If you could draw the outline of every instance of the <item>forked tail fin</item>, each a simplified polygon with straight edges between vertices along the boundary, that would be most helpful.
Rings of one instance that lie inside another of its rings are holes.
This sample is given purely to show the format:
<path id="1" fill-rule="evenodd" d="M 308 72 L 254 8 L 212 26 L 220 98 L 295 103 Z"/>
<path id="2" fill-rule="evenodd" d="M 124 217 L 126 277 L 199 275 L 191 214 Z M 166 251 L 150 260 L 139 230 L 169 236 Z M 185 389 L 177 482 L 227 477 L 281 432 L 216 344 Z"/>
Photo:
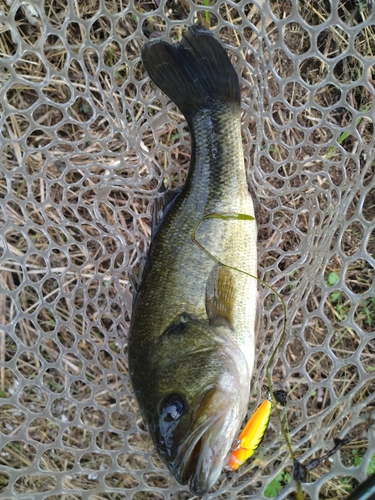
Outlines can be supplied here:
<path id="1" fill-rule="evenodd" d="M 194 24 L 184 35 L 181 42 L 173 45 L 161 40 L 149 41 L 142 50 L 142 59 L 151 79 L 159 88 L 173 100 L 187 119 L 199 109 L 209 108 L 213 100 L 230 104 L 239 109 L 241 100 L 238 77 L 225 50 L 211 32 Z"/>

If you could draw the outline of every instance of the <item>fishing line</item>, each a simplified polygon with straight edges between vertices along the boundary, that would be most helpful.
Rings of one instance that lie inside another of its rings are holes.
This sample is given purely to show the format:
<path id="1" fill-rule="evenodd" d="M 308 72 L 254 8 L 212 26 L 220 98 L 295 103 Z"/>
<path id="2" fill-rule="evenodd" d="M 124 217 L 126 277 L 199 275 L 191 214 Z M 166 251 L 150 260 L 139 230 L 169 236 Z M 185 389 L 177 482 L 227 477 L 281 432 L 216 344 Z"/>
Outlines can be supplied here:
<path id="1" fill-rule="evenodd" d="M 271 396 L 277 418 L 279 422 L 283 436 L 286 442 L 292 462 L 295 463 L 295 458 L 288 433 L 282 421 L 280 412 L 277 405 L 277 400 L 273 392 L 270 371 L 271 366 L 274 361 L 277 352 L 284 341 L 286 336 L 287 314 L 286 304 L 280 294 L 270 285 L 258 277 L 228 264 L 222 262 L 205 248 L 196 238 L 196 232 L 203 221 L 208 219 L 235 220 L 255 221 L 254 217 L 246 214 L 236 213 L 211 213 L 202 217 L 193 228 L 191 238 L 194 244 L 195 244 L 214 261 L 218 264 L 227 268 L 244 274 L 255 279 L 274 293 L 281 302 L 283 311 L 283 324 L 281 336 L 274 349 L 266 366 L 266 376 L 269 387 L 269 391 Z M 304 497 L 301 486 L 301 482 L 296 478 L 297 491 L 296 492 L 297 500 L 304 500 Z"/>

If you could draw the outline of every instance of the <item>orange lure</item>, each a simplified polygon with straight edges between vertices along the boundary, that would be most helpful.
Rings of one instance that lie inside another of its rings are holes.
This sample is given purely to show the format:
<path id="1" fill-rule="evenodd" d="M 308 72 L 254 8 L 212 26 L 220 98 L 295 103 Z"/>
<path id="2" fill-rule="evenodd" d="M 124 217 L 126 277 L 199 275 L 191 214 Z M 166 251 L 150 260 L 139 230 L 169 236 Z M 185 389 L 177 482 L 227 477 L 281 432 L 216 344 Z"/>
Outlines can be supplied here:
<path id="1" fill-rule="evenodd" d="M 239 444 L 237 448 L 232 451 L 227 469 L 229 471 L 235 471 L 254 454 L 261 442 L 267 429 L 271 414 L 272 406 L 272 399 L 271 394 L 268 394 L 267 399 L 261 403 L 246 425 L 239 437 Z M 285 406 L 286 396 L 285 391 L 275 391 L 274 394 L 276 400 Z"/>

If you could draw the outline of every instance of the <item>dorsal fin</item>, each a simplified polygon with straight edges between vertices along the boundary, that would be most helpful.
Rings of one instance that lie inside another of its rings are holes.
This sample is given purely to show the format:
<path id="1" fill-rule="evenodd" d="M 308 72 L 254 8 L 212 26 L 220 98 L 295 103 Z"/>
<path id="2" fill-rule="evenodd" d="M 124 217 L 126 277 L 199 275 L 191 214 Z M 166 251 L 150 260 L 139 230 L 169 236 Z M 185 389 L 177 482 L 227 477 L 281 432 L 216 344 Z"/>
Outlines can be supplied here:
<path id="1" fill-rule="evenodd" d="M 153 239 L 156 233 L 165 214 L 173 203 L 182 190 L 182 186 L 174 190 L 168 190 L 164 188 L 159 189 L 159 191 L 162 195 L 154 200 L 152 216 L 151 239 Z"/>

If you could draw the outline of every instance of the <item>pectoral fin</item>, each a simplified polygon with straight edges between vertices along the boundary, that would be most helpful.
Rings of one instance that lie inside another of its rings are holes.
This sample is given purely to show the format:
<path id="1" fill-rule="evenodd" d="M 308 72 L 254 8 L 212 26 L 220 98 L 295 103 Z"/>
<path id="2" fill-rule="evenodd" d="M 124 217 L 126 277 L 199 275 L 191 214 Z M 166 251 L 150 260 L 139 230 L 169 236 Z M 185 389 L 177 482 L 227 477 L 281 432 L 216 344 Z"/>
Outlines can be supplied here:
<path id="1" fill-rule="evenodd" d="M 206 309 L 211 326 L 226 326 L 233 329 L 233 311 L 235 296 L 235 282 L 231 270 L 224 266 L 220 265 L 216 265 L 211 271 L 206 284 Z"/>

